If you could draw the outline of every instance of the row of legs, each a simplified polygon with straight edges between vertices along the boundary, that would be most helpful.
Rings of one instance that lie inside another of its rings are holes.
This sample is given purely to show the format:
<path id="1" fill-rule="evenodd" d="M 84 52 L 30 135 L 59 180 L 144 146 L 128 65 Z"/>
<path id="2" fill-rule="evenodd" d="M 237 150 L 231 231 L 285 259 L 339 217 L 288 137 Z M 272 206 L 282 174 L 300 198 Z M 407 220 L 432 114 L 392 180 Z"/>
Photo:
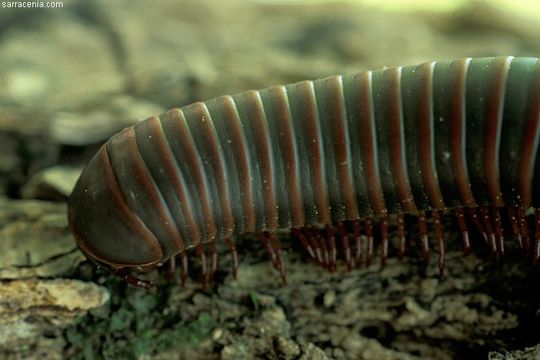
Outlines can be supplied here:
<path id="1" fill-rule="evenodd" d="M 291 235 L 321 267 L 331 272 L 337 270 L 338 247 L 348 270 L 359 268 L 364 264 L 369 267 L 375 256 L 374 236 L 375 226 L 379 226 L 380 242 L 380 259 L 382 268 L 387 264 L 389 245 L 389 218 L 383 217 L 375 221 L 371 218 L 342 222 L 335 225 L 327 224 L 323 227 L 319 226 L 307 226 L 291 229 Z M 505 233 L 511 233 L 520 247 L 528 254 L 532 254 L 534 262 L 538 261 L 540 254 L 540 209 L 534 209 L 534 240 L 531 239 L 526 212 L 523 206 L 512 206 L 501 208 L 493 206 L 483 206 L 471 208 L 457 208 L 450 211 L 455 217 L 461 233 L 464 253 L 467 254 L 470 250 L 469 222 L 473 224 L 490 250 L 493 256 L 497 258 L 505 254 Z M 439 271 L 442 277 L 445 271 L 445 242 L 443 232 L 443 213 L 439 210 L 431 210 L 430 212 L 419 211 L 417 219 L 418 223 L 418 233 L 424 259 L 428 260 L 430 256 L 430 245 L 427 219 L 430 214 L 435 241 L 437 245 Z M 201 284 L 204 289 L 213 282 L 217 270 L 218 258 L 216 243 L 212 242 L 205 245 L 200 244 L 195 248 L 201 269 Z M 280 243 L 275 233 L 260 232 L 258 238 L 268 253 L 273 266 L 279 273 L 283 282 L 287 282 L 285 265 Z M 184 285 L 188 271 L 188 258 L 185 251 L 167 262 L 167 276 L 171 278 L 175 276 L 177 262 L 180 268 L 180 282 Z M 392 223 L 395 224 L 398 241 L 398 255 L 400 259 L 405 255 L 407 245 L 404 215 L 397 215 Z M 151 283 L 137 278 L 122 270 L 115 270 L 116 274 L 131 284 L 140 287 L 152 287 Z M 239 263 L 237 250 L 231 238 L 224 240 L 232 255 L 232 276 L 236 278 Z M 511 231 L 505 232 L 503 228 L 503 218 L 506 214 Z M 209 247 L 209 261 L 204 247 Z"/>

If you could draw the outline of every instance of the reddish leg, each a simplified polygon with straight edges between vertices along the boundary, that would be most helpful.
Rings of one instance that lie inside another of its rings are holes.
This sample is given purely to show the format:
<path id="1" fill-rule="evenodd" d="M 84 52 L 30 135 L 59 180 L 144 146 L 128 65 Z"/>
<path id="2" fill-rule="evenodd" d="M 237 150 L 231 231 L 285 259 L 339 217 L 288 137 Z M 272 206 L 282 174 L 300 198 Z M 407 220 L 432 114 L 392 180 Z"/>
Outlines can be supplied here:
<path id="1" fill-rule="evenodd" d="M 231 252 L 232 256 L 232 273 L 233 279 L 237 280 L 237 275 L 239 264 L 237 251 L 233 241 L 229 238 L 225 238 L 225 242 L 227 246 Z"/>
<path id="2" fill-rule="evenodd" d="M 500 215 L 499 210 L 496 206 L 492 206 L 492 213 L 494 222 L 495 232 L 495 236 L 497 240 L 499 252 L 502 257 L 505 253 L 504 238 L 504 234 L 502 226 L 502 220 Z"/>
<path id="3" fill-rule="evenodd" d="M 218 255 L 216 243 L 217 242 L 213 241 L 208 245 L 210 246 L 211 256 L 211 265 L 209 275 L 209 281 L 212 285 L 214 282 L 215 274 L 217 270 L 218 262 Z"/>
<path id="4" fill-rule="evenodd" d="M 535 209 L 535 237 L 534 252 L 533 259 L 535 265 L 538 261 L 540 256 L 540 211 L 539 209 Z"/>
<path id="5" fill-rule="evenodd" d="M 282 253 L 279 242 L 273 233 L 272 234 L 266 231 L 259 234 L 259 239 L 269 254 L 274 268 L 279 271 L 281 277 L 285 285 L 287 283 L 285 270 Z"/>
<path id="6" fill-rule="evenodd" d="M 359 220 L 354 220 L 353 224 L 352 222 L 353 227 L 354 249 L 354 261 L 356 269 L 361 267 L 362 247 L 361 225 Z M 366 230 L 368 229 L 367 226 L 367 222 L 366 225 Z M 371 232 L 371 226 L 370 228 L 369 232 L 370 230 Z"/>
<path id="7" fill-rule="evenodd" d="M 178 255 L 180 259 L 181 267 L 181 285 L 184 286 L 187 278 L 188 272 L 188 258 L 185 252 L 185 251 Z"/>
<path id="8" fill-rule="evenodd" d="M 484 226 L 486 230 L 489 241 L 490 248 L 493 255 L 497 256 L 498 252 L 496 239 L 493 227 L 492 228 L 492 223 L 489 208 L 488 206 L 482 206 L 480 209 Z"/>
<path id="9" fill-rule="evenodd" d="M 273 251 L 276 255 L 276 263 L 277 267 L 276 270 L 278 270 L 282 279 L 283 282 L 286 286 L 287 282 L 286 275 L 286 270 L 283 257 L 283 253 L 281 247 L 281 245 L 278 239 L 275 234 L 276 233 L 270 233 L 269 236 L 270 245 L 271 245 Z"/>
<path id="10" fill-rule="evenodd" d="M 367 240 L 366 263 L 366 267 L 370 267 L 373 257 L 373 251 L 374 247 L 373 240 L 373 222 L 370 218 L 366 218 L 365 223 L 366 234 Z M 358 247 L 358 249 L 361 249 L 361 242 L 359 242 Z M 360 267 L 360 262 L 358 262 L 356 267 Z M 358 239 L 361 240 L 360 236 L 358 236 Z"/>
<path id="11" fill-rule="evenodd" d="M 442 228 L 441 216 L 439 210 L 434 209 L 432 212 L 434 226 L 435 236 L 438 244 L 439 254 L 439 273 L 441 277 L 444 276 L 445 270 L 445 246 Z"/>
<path id="12" fill-rule="evenodd" d="M 426 220 L 426 214 L 424 210 L 420 210 L 419 213 L 418 222 L 419 220 L 419 232 L 422 245 L 422 247 L 423 257 L 426 262 L 428 261 L 430 256 L 430 252 L 428 234 Z"/>
<path id="13" fill-rule="evenodd" d="M 187 276 L 188 271 L 187 266 L 188 268 L 188 261 L 187 256 L 185 250 L 183 252 L 177 255 L 172 257 L 168 260 L 167 265 L 166 278 L 170 280 L 174 280 L 178 284 L 184 287 Z M 180 261 L 180 282 L 176 276 L 176 261 L 177 257 Z"/>
<path id="14" fill-rule="evenodd" d="M 399 259 L 402 260 L 404 256 L 406 249 L 406 241 L 405 232 L 404 217 L 401 213 L 397 218 L 397 229 L 399 241 Z"/>
<path id="15" fill-rule="evenodd" d="M 348 234 L 346 230 L 345 225 L 342 221 L 338 225 L 338 230 L 339 234 L 342 244 L 345 256 L 345 260 L 347 267 L 348 271 L 351 271 L 352 267 L 351 257 L 351 253 Z"/>
<path id="16" fill-rule="evenodd" d="M 335 232 L 333 227 L 329 224 L 325 225 L 326 235 L 329 247 L 330 265 L 332 271 L 336 271 L 337 267 L 337 253 L 336 249 Z"/>
<path id="17" fill-rule="evenodd" d="M 322 231 L 321 229 L 317 228 L 314 226 L 313 228 L 317 235 L 316 236 L 317 241 L 318 239 L 319 246 L 322 250 L 323 254 L 322 261 L 323 259 L 323 266 L 327 271 L 331 271 L 331 267 L 329 263 L 329 257 L 328 248 L 326 242 L 325 235 Z"/>
<path id="18" fill-rule="evenodd" d="M 263 246 L 266 250 L 270 257 L 273 267 L 277 269 L 278 267 L 276 255 L 270 243 L 268 232 L 262 232 L 258 234 L 258 237 Z"/>
<path id="19" fill-rule="evenodd" d="M 387 217 L 385 217 L 381 219 L 380 223 L 382 240 L 381 249 L 381 266 L 382 270 L 386 265 L 387 263 L 388 253 L 388 221 Z"/>
<path id="20" fill-rule="evenodd" d="M 508 205 L 507 208 L 508 216 L 510 220 L 512 227 L 513 234 L 520 248 L 523 249 L 523 243 L 517 214 L 518 208 L 518 207 L 514 205 Z"/>
<path id="21" fill-rule="evenodd" d="M 323 264 L 321 251 L 319 247 L 318 242 L 314 234 L 309 227 L 304 227 L 303 226 L 302 231 L 306 238 L 309 242 L 314 250 L 315 256 L 315 258 L 320 266 L 324 268 Z"/>
<path id="22" fill-rule="evenodd" d="M 471 246 L 470 243 L 469 234 L 465 218 L 465 216 L 464 212 L 462 208 L 456 208 L 455 211 L 459 227 L 462 235 L 463 245 L 463 251 L 466 256 L 470 251 Z"/>
<path id="23" fill-rule="evenodd" d="M 479 216 L 476 208 L 470 206 L 469 211 L 469 212 L 473 221 L 473 223 L 477 229 L 482 235 L 483 237 L 485 242 L 488 243 L 488 237 L 481 220 L 480 216 Z"/>
<path id="24" fill-rule="evenodd" d="M 312 226 L 312 234 L 314 234 L 314 240 L 317 245 L 317 256 L 320 260 L 320 264 L 322 268 L 326 270 L 327 268 L 327 263 L 328 257 L 327 250 L 322 237 L 320 231 L 316 226 Z"/>
<path id="25" fill-rule="evenodd" d="M 530 252 L 530 239 L 528 225 L 524 207 L 521 204 L 518 208 L 518 219 L 520 226 L 525 251 L 528 255 Z"/>
<path id="26" fill-rule="evenodd" d="M 297 228 L 292 228 L 291 231 L 293 236 L 295 236 L 300 242 L 303 247 L 309 254 L 312 259 L 315 259 L 315 255 L 311 246 L 302 232 Z"/>
<path id="27" fill-rule="evenodd" d="M 196 250 L 198 257 L 199 255 L 201 270 L 201 283 L 203 291 L 207 291 L 207 266 L 206 255 L 202 243 L 200 243 L 196 246 Z"/>
<path id="28" fill-rule="evenodd" d="M 167 262 L 167 269 L 165 273 L 165 277 L 170 281 L 174 279 L 175 273 L 176 263 L 175 258 L 173 255 Z"/>

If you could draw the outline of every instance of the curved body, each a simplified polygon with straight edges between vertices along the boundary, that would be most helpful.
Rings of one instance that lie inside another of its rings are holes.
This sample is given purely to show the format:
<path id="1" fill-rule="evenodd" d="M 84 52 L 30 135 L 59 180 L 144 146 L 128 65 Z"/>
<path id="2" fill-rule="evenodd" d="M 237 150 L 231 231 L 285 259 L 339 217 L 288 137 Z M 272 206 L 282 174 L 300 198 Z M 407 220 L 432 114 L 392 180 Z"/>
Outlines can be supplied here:
<path id="1" fill-rule="evenodd" d="M 425 63 L 417 66 L 399 67 L 304 82 L 222 97 L 172 110 L 150 118 L 113 136 L 100 150 L 84 170 L 69 200 L 69 222 L 80 248 L 93 259 L 116 268 L 156 265 L 202 242 L 210 242 L 247 232 L 262 231 L 274 232 L 277 228 L 297 228 L 311 224 L 330 224 L 361 218 L 382 218 L 394 214 L 416 214 L 421 210 L 472 208 L 482 205 L 536 207 L 540 206 L 540 164 L 537 156 L 540 131 L 540 62 L 534 58 L 497 57 Z"/>

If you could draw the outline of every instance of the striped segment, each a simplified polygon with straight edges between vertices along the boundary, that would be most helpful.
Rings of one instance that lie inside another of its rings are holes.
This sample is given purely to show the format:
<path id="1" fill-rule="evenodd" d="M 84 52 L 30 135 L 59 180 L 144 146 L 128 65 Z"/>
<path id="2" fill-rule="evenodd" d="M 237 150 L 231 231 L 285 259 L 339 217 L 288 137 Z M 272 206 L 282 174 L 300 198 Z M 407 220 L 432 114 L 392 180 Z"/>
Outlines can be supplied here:
<path id="1" fill-rule="evenodd" d="M 378 216 L 386 216 L 388 212 L 385 201 L 384 190 L 382 186 L 379 169 L 379 165 L 376 135 L 376 120 L 374 112 L 372 82 L 372 73 L 369 71 L 354 77 L 354 82 L 357 89 L 358 99 L 354 98 L 352 102 L 358 105 L 357 111 L 358 117 L 353 120 L 358 128 L 359 138 L 354 140 L 359 142 L 360 144 L 362 162 L 365 168 L 365 173 L 360 175 L 366 180 L 369 201 L 371 204 L 372 214 Z"/>
<path id="2" fill-rule="evenodd" d="M 193 140 L 201 169 L 201 171 L 205 173 L 209 188 L 209 193 L 208 202 L 212 204 L 211 207 L 217 229 L 215 236 L 219 238 L 230 237 L 234 230 L 234 223 L 231 206 L 229 184 L 229 178 L 224 156 L 215 126 L 205 103 L 199 102 L 186 107 L 182 111 L 186 119 L 185 123 L 188 128 Z"/>
<path id="3" fill-rule="evenodd" d="M 336 76 L 314 82 L 314 86 L 316 95 L 324 150 L 324 158 L 326 162 L 326 179 L 330 204 L 332 211 L 332 217 L 335 222 L 347 219 L 355 219 L 359 217 L 359 213 L 353 177 L 353 162 L 351 156 L 351 139 L 348 131 L 349 125 L 348 113 L 345 104 L 345 99 L 343 87 L 343 80 L 341 76 Z"/>
<path id="4" fill-rule="evenodd" d="M 231 200 L 235 222 L 235 229 L 236 233 L 253 232 L 256 228 L 255 205 L 253 187 L 252 183 L 253 171 L 250 160 L 250 152 L 247 146 L 244 133 L 242 129 L 242 125 L 235 102 L 231 96 L 223 96 L 206 103 L 212 116 L 222 146 L 222 150 L 224 154 L 227 170 L 230 176 L 229 181 Z M 234 163 L 234 167 L 229 165 Z"/>
<path id="5" fill-rule="evenodd" d="M 260 92 L 262 100 L 265 104 L 265 112 L 270 134 L 273 140 L 272 155 L 274 159 L 276 186 L 276 191 L 278 199 L 279 217 L 279 227 L 283 228 L 296 227 L 302 227 L 305 223 L 305 215 L 300 173 L 300 161 L 297 140 L 294 127 L 286 88 L 283 86 L 276 86 Z"/>
<path id="6" fill-rule="evenodd" d="M 217 207 L 215 197 L 210 197 L 211 191 L 210 183 L 208 176 L 204 170 L 204 164 L 190 131 L 184 114 L 181 109 L 175 109 L 170 111 L 161 117 L 162 126 L 168 143 L 181 172 L 185 175 L 186 184 L 193 199 L 193 206 L 199 226 L 199 231 L 201 238 L 198 242 L 192 241 L 193 246 L 202 241 L 214 240 L 217 232 L 216 219 L 214 212 Z"/>
<path id="7" fill-rule="evenodd" d="M 248 154 L 251 162 L 251 166 L 254 170 L 252 174 L 252 183 L 255 189 L 254 194 L 256 214 L 256 228 L 261 231 L 275 231 L 278 226 L 278 212 L 275 183 L 274 158 L 272 152 L 272 139 L 269 135 L 268 123 L 266 117 L 262 101 L 258 91 L 249 91 L 248 92 L 232 97 L 236 104 L 240 118 L 241 125 L 246 141 L 246 146 L 249 150 Z"/>
<path id="8" fill-rule="evenodd" d="M 130 127 L 111 139 L 107 146 L 107 150 L 114 174 L 127 205 L 141 220 L 160 242 L 164 256 L 170 256 L 177 252 L 184 249 L 182 238 L 168 207 L 164 205 L 164 199 L 160 190 L 148 170 L 137 145 L 135 129 Z"/>
<path id="9" fill-rule="evenodd" d="M 521 199 L 526 207 L 533 206 L 537 207 L 540 206 L 540 196 L 539 192 L 540 170 L 539 157 L 537 157 L 540 134 L 540 64 L 537 60 L 534 73 L 530 77 L 530 85 L 528 101 L 525 105 L 527 109 L 524 121 L 525 125 L 523 140 L 521 143 L 521 155 L 519 165 L 519 186 Z"/>
<path id="10" fill-rule="evenodd" d="M 189 247 L 193 242 L 197 243 L 201 236 L 199 227 L 196 221 L 193 200 L 187 187 L 184 173 L 182 173 L 169 146 L 162 128 L 159 117 L 153 117 L 140 123 L 135 128 L 137 146 L 150 175 L 155 182 L 156 186 L 159 190 L 162 198 L 173 216 L 177 228 L 181 230 L 185 245 Z M 183 248 L 184 244 L 179 245 Z"/>

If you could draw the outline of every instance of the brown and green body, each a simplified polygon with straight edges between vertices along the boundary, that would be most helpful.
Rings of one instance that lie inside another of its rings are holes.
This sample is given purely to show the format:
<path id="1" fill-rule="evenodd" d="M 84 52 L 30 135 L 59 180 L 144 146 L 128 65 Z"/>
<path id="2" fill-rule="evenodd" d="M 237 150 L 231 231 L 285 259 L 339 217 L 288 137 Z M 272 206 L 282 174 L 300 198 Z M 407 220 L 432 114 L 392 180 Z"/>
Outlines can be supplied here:
<path id="1" fill-rule="evenodd" d="M 510 217 L 513 232 L 520 240 L 529 238 L 525 215 L 527 209 L 540 207 L 540 164 L 537 156 L 540 131 L 540 62 L 535 58 L 496 57 L 425 63 L 421 65 L 386 69 L 268 88 L 196 103 L 152 117 L 115 135 L 102 147 L 83 172 L 69 200 L 69 222 L 79 247 L 91 258 L 114 269 L 152 268 L 201 244 L 225 240 L 242 233 L 259 232 L 268 235 L 281 228 L 292 229 L 312 255 L 321 248 L 330 251 L 313 240 L 313 231 L 341 238 L 348 263 L 361 251 L 358 237 L 367 237 L 371 241 L 371 220 L 381 220 L 384 258 L 387 218 L 398 218 L 399 236 L 403 237 L 403 214 L 419 215 L 421 237 L 427 238 L 425 227 L 426 212 L 431 211 L 441 254 L 445 253 L 440 230 L 440 210 L 455 211 L 464 236 L 468 234 L 463 214 L 470 213 L 475 224 L 490 241 L 496 253 L 504 251 L 499 209 L 505 207 Z M 330 228 L 315 230 L 311 225 L 338 226 L 337 234 Z M 346 235 L 344 221 L 352 222 L 353 235 Z M 348 236 L 357 241 L 349 246 Z"/>

